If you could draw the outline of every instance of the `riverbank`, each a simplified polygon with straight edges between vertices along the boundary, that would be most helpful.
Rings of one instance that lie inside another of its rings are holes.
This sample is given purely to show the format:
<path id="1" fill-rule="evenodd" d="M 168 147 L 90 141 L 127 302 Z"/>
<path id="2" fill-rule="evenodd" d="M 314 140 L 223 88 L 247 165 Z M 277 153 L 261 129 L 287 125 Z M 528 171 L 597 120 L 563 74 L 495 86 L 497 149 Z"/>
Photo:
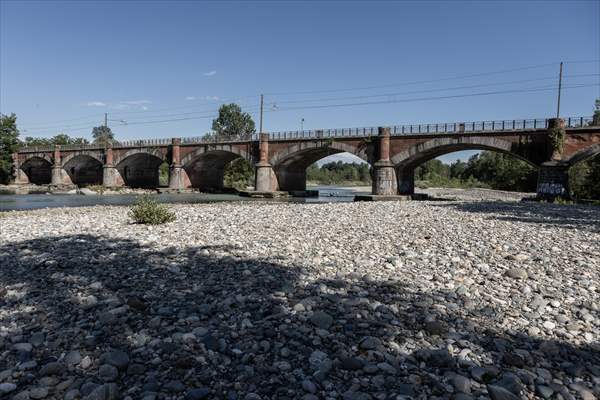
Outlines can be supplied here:
<path id="1" fill-rule="evenodd" d="M 178 216 L 175 222 L 155 227 L 130 224 L 126 207 L 66 208 L 9 213 L 0 223 L 0 366 L 0 389 L 20 398 L 117 398 L 212 398 L 267 399 L 279 394 L 291 399 L 458 398 L 462 399 L 539 397 L 588 398 L 600 394 L 600 313 L 600 208 L 526 203 L 474 202 L 343 203 L 333 204 L 235 203 L 170 206 Z"/>

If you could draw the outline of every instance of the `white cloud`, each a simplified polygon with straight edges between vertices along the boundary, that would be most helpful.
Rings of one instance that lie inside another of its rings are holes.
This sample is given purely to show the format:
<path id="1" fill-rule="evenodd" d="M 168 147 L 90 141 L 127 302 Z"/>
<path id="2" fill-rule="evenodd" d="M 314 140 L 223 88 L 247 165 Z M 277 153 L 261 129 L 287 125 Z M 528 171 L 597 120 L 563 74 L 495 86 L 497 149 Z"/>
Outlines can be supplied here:
<path id="1" fill-rule="evenodd" d="M 185 99 L 185 100 L 192 101 L 192 100 L 196 100 L 196 97 L 194 96 L 187 96 Z"/>
<path id="2" fill-rule="evenodd" d="M 219 97 L 217 96 L 205 96 L 206 101 L 207 100 L 218 101 L 219 99 Z"/>
<path id="3" fill-rule="evenodd" d="M 214 70 L 207 72 L 203 73 L 204 76 L 213 76 L 218 72 L 215 70 Z"/>
<path id="4" fill-rule="evenodd" d="M 88 102 L 86 105 L 90 107 L 105 107 L 107 104 L 103 102 L 99 101 L 90 101 L 92 102 Z"/>
<path id="5" fill-rule="evenodd" d="M 132 105 L 137 105 L 152 104 L 152 101 L 148 100 L 135 100 L 133 101 L 126 101 L 122 102 L 123 104 Z"/>

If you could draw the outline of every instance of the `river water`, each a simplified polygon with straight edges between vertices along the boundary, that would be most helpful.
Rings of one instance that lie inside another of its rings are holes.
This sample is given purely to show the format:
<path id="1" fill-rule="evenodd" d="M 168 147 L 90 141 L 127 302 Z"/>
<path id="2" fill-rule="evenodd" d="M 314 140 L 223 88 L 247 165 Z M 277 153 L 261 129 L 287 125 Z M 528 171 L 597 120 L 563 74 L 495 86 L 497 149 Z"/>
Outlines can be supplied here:
<path id="1" fill-rule="evenodd" d="M 75 207 L 101 205 L 128 205 L 133 203 L 138 196 L 137 194 L 110 195 L 50 194 L 27 194 L 25 195 L 0 195 L 0 211 L 27 210 L 60 207 Z M 364 187 L 311 186 L 308 190 L 319 190 L 319 197 L 274 199 L 260 199 L 244 197 L 232 194 L 216 194 L 190 193 L 172 194 L 166 193 L 151 195 L 160 202 L 167 203 L 204 203 L 228 201 L 291 202 L 315 203 L 324 202 L 344 202 L 353 201 L 354 195 L 371 193 Z"/>

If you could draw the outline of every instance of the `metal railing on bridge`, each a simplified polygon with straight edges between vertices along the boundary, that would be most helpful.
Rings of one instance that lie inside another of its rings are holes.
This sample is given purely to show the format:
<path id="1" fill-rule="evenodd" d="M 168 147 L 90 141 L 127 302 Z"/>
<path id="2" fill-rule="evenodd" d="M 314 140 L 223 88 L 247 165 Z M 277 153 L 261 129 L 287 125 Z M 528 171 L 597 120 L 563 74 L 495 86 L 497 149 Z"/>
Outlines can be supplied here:
<path id="1" fill-rule="evenodd" d="M 519 120 L 497 120 L 473 122 L 455 122 L 451 123 L 396 125 L 390 127 L 390 133 L 394 136 L 406 135 L 462 133 L 508 132 L 522 130 L 546 130 L 550 119 L 521 119 Z M 378 127 L 364 127 L 360 128 L 348 128 L 269 132 L 268 135 L 270 140 L 323 139 L 350 137 L 368 137 L 378 135 Z M 181 138 L 181 145 L 220 143 L 235 143 L 259 140 L 259 133 L 248 134 L 231 137 L 224 137 L 209 133 L 204 136 Z M 148 139 L 124 141 L 117 141 L 112 144 L 112 148 L 143 147 L 163 146 L 172 144 L 172 138 L 161 138 L 157 139 Z M 593 122 L 593 117 L 565 117 L 565 128 L 579 128 L 591 126 Z M 61 145 L 61 150 L 69 151 L 103 149 L 105 145 L 95 144 L 73 144 L 71 145 Z M 20 152 L 38 152 L 53 151 L 54 145 L 47 146 L 27 146 L 20 148 Z"/>
<path id="2" fill-rule="evenodd" d="M 522 119 L 518 120 L 496 120 L 473 122 L 463 122 L 428 124 L 402 125 L 390 126 L 390 135 L 441 134 L 453 133 L 496 132 L 522 130 L 543 130 L 548 128 L 549 119 Z M 364 128 L 351 128 L 295 131 L 273 132 L 269 134 L 269 138 L 273 140 L 286 140 L 319 138 L 356 137 L 363 137 L 374 136 L 378 134 L 378 127 L 366 127 Z M 570 117 L 565 119 L 565 127 L 570 128 L 576 128 L 590 126 L 593 119 L 590 117 Z"/>

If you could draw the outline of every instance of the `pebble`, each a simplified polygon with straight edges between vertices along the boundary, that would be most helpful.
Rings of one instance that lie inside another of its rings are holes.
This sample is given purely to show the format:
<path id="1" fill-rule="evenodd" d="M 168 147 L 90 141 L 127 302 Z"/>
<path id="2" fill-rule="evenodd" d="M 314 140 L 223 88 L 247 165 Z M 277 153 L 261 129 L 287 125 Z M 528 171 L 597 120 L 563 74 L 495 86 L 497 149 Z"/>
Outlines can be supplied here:
<path id="1" fill-rule="evenodd" d="M 592 207 L 511 202 L 511 195 L 492 193 L 498 201 L 392 202 L 316 204 L 266 203 L 171 204 L 178 221 L 162 226 L 131 225 L 126 207 L 95 207 L 28 211 L 3 214 L 0 241 L 0 394 L 18 399 L 49 398 L 108 400 L 211 399 L 364 399 L 453 398 L 458 400 L 539 398 L 590 399 L 598 393 L 600 325 L 600 209 Z M 484 198 L 488 191 L 474 190 L 462 194 Z"/>

